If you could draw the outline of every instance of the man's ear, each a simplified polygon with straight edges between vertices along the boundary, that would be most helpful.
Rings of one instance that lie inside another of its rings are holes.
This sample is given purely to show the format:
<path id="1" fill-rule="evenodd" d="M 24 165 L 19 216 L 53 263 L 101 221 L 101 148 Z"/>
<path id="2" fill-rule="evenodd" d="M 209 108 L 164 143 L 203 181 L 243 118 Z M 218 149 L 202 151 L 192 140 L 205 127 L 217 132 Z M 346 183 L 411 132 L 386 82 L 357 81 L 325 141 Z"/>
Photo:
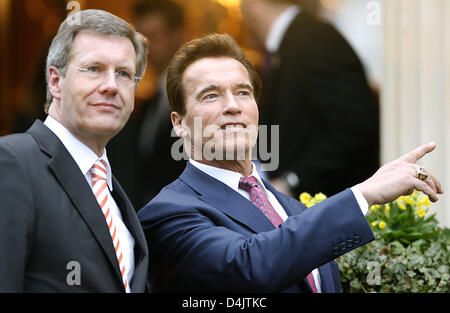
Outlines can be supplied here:
<path id="1" fill-rule="evenodd" d="M 61 90 L 60 86 L 61 78 L 61 73 L 59 69 L 54 66 L 50 66 L 48 70 L 49 78 L 48 85 L 49 91 L 53 97 L 54 99 L 59 100 L 61 99 Z"/>
<path id="2" fill-rule="evenodd" d="M 175 112 L 171 112 L 171 116 L 170 114 L 172 124 L 175 131 L 178 136 L 178 137 L 183 138 L 186 136 L 186 131 L 184 123 L 183 124 L 184 119 L 182 115 L 177 112 L 173 111 Z"/>

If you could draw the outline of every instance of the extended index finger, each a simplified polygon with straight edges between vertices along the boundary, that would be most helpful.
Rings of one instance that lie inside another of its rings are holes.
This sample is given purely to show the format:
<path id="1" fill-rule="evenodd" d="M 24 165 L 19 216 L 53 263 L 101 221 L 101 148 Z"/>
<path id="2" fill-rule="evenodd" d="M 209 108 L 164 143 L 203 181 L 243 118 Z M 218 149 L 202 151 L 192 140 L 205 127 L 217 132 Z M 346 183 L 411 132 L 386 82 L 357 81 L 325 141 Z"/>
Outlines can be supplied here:
<path id="1" fill-rule="evenodd" d="M 415 163 L 424 156 L 428 153 L 432 151 L 436 148 L 436 145 L 433 141 L 432 143 L 426 144 L 418 147 L 402 156 L 400 159 L 407 162 L 414 163 Z"/>

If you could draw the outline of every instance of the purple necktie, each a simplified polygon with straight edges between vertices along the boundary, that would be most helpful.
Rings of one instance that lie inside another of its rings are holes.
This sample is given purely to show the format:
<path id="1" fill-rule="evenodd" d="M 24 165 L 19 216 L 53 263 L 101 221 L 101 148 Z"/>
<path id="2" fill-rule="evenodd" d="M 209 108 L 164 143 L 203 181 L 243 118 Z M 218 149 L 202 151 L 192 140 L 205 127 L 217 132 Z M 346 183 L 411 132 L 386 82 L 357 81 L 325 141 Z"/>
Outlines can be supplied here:
<path id="1" fill-rule="evenodd" d="M 258 184 L 257 179 L 253 176 L 246 177 L 240 177 L 239 188 L 249 192 L 250 200 L 271 222 L 277 228 L 283 221 L 270 203 L 265 193 Z M 317 291 L 312 273 L 307 275 L 307 279 L 310 285 L 313 292 L 316 293 Z"/>

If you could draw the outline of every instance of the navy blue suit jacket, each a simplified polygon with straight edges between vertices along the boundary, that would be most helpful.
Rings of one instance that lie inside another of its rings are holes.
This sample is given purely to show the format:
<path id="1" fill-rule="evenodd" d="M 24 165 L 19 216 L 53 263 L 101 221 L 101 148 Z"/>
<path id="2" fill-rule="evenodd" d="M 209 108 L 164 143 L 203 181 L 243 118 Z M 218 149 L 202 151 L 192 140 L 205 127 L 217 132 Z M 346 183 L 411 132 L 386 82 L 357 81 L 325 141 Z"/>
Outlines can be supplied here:
<path id="1" fill-rule="evenodd" d="M 268 183 L 264 181 L 265 186 L 274 194 L 287 213 L 288 219 L 277 228 L 253 204 L 231 188 L 188 163 L 185 170 L 179 178 L 165 188 L 138 213 L 149 247 L 149 288 L 154 291 L 175 292 L 310 292 L 309 286 L 305 282 L 305 276 L 315 268 L 319 268 L 322 292 L 340 292 L 339 272 L 335 258 L 372 240 L 373 234 L 355 199 L 353 193 L 348 189 L 322 202 L 311 208 L 307 208 L 298 201 L 278 192 Z"/>

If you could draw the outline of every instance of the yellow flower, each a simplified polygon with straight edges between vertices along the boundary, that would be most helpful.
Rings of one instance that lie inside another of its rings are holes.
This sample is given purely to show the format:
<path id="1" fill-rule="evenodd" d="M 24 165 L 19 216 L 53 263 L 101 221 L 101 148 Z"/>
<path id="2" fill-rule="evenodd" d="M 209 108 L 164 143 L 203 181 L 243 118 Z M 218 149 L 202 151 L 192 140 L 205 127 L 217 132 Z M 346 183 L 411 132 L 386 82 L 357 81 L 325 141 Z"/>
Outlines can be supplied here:
<path id="1" fill-rule="evenodd" d="M 428 197 L 425 197 L 420 201 L 419 206 L 424 205 L 428 208 L 430 205 L 430 201 Z"/>
<path id="2" fill-rule="evenodd" d="M 386 227 L 386 223 L 384 221 L 380 221 L 378 225 L 378 226 L 380 229 L 384 229 Z"/>
<path id="3" fill-rule="evenodd" d="M 405 204 L 403 203 L 398 203 L 399 208 L 402 210 L 406 210 L 407 209 Z"/>
<path id="4" fill-rule="evenodd" d="M 390 216 L 390 212 L 391 208 L 389 204 L 386 204 L 385 207 L 385 215 L 389 217 Z"/>
<path id="5" fill-rule="evenodd" d="M 376 205 L 372 205 L 369 209 L 371 213 L 372 212 L 373 213 L 376 209 L 380 207 L 380 205 L 374 204 Z"/>
<path id="6" fill-rule="evenodd" d="M 377 225 L 377 221 L 376 223 L 375 221 L 371 223 L 371 226 L 374 227 Z"/>
<path id="7" fill-rule="evenodd" d="M 311 199 L 311 195 L 309 193 L 305 192 L 301 193 L 301 194 L 299 198 L 301 202 L 302 203 L 306 205 L 310 200 Z"/>
<path id="8" fill-rule="evenodd" d="M 419 208 L 417 211 L 417 215 L 422 218 L 423 217 L 425 216 L 427 211 L 424 209 Z"/>
<path id="9" fill-rule="evenodd" d="M 416 202 L 415 201 L 411 196 L 406 196 L 405 198 L 405 202 L 408 204 L 412 205 Z"/>
<path id="10" fill-rule="evenodd" d="M 314 198 L 316 199 L 317 203 L 326 199 L 327 198 L 324 194 L 320 192 L 320 193 L 315 194 Z"/>

